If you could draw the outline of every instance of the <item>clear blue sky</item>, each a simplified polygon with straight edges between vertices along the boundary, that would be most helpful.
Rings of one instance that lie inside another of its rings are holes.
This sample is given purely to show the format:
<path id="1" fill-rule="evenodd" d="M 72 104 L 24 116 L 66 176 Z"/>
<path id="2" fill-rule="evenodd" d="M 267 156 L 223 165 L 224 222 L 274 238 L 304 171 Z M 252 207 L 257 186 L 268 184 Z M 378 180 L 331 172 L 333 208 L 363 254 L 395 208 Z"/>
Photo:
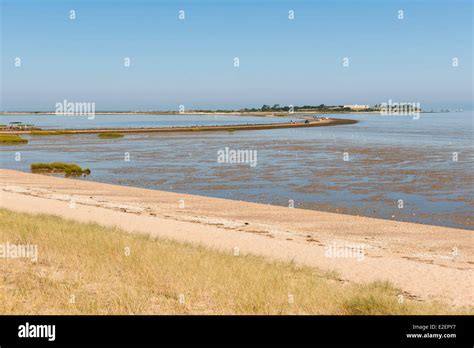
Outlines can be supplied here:
<path id="1" fill-rule="evenodd" d="M 472 103 L 472 0 L 422 0 L 416 1 L 374 0 L 274 1 L 228 0 L 217 1 L 85 0 L 70 1 L 34 0 L 0 0 L 2 5 L 1 52 L 1 110 L 54 110 L 55 103 L 63 100 L 96 102 L 96 110 L 175 109 L 181 104 L 189 108 L 236 108 L 266 104 L 373 104 L 389 101 L 420 102 L 423 107 L 462 107 L 470 110 Z M 177 18 L 179 9 L 185 10 L 186 18 L 183 22 Z M 124 57 L 131 57 L 131 68 L 123 67 Z M 288 20 L 288 10 L 295 10 L 295 20 Z M 342 67 L 342 57 L 349 57 L 349 67 Z M 459 57 L 459 67 L 452 67 L 452 57 Z M 76 10 L 76 20 L 69 20 L 70 9 Z M 240 67 L 234 68 L 233 57 L 240 57 Z M 21 57 L 22 67 L 15 67 L 15 57 Z M 397 19 L 399 9 L 404 10 L 404 20 Z"/>

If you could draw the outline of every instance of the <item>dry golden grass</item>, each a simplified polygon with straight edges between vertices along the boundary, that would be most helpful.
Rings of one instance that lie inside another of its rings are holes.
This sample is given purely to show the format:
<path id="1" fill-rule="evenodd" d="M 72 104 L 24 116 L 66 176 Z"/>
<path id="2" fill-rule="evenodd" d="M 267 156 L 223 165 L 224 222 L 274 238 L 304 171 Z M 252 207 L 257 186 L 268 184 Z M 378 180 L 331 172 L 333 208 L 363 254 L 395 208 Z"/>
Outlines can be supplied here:
<path id="1" fill-rule="evenodd" d="M 315 269 L 291 264 L 270 262 L 255 256 L 235 256 L 200 247 L 164 240 L 152 240 L 144 236 L 128 234 L 120 230 L 103 227 L 96 224 L 83 224 L 53 216 L 17 213 L 0 208 L 0 244 L 38 244 L 38 260 L 35 264 L 28 259 L 0 258 L 0 314 L 181 314 L 185 313 L 204 314 L 401 314 L 454 313 L 452 309 L 440 304 L 422 304 L 407 300 L 402 304 L 398 303 L 398 291 L 386 282 L 357 285 L 341 284 L 334 274 L 324 273 Z M 184 295 L 184 303 L 179 302 L 180 294 Z M 291 294 L 295 301 L 290 304 Z M 456 309 L 457 313 L 467 311 Z"/>

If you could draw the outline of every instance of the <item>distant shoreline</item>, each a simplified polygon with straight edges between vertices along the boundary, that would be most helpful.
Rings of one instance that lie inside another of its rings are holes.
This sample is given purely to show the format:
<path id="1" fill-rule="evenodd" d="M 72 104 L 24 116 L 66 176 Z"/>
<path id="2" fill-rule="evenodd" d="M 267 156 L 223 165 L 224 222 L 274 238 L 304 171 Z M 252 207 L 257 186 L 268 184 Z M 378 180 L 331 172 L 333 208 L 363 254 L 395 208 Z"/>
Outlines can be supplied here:
<path id="1" fill-rule="evenodd" d="M 250 112 L 244 112 L 232 111 L 222 112 L 218 111 L 212 112 L 190 111 L 185 112 L 171 111 L 141 111 L 137 112 L 131 111 L 97 111 L 93 113 L 96 115 L 144 115 L 163 116 L 167 115 L 186 116 L 198 115 L 209 116 L 242 116 L 265 117 L 296 117 L 299 115 L 315 115 L 338 114 L 380 114 L 380 111 L 338 111 L 340 110 L 330 111 L 327 110 L 323 111 L 296 111 L 292 113 L 275 111 L 271 112 L 264 111 Z M 57 113 L 50 111 L 0 111 L 0 116 L 15 115 L 57 115 Z M 420 111 L 420 113 L 427 114 L 432 114 L 441 113 L 441 111 Z M 78 116 L 76 115 L 58 115 L 59 116 Z"/>
<path id="2" fill-rule="evenodd" d="M 363 110 L 357 111 L 343 111 L 339 110 L 329 111 L 328 110 L 320 111 L 313 110 L 311 111 L 296 111 L 292 113 L 275 111 L 273 112 L 264 111 L 260 112 L 245 112 L 229 111 L 225 112 L 221 111 L 210 112 L 192 111 L 183 112 L 171 111 L 142 111 L 138 112 L 126 111 L 97 111 L 93 113 L 96 115 L 134 115 L 165 116 L 171 115 L 182 116 L 202 115 L 203 116 L 231 116 L 264 117 L 295 117 L 309 115 L 320 115 L 343 114 L 380 114 L 382 111 L 367 111 Z M 17 115 L 57 115 L 56 112 L 23 111 L 22 111 L 0 111 L 0 116 Z M 461 111 L 430 111 L 420 110 L 419 113 L 424 114 L 449 113 L 458 113 Z M 78 116 L 76 115 L 63 115 L 59 114 L 58 116 Z"/>
<path id="3" fill-rule="evenodd" d="M 203 115 L 216 116 L 220 115 L 225 116 L 242 116 L 265 117 L 296 117 L 299 115 L 308 115 L 345 114 L 374 113 L 381 113 L 378 111 L 336 111 L 332 112 L 328 111 L 296 111 L 292 113 L 284 112 L 235 112 L 231 111 L 227 112 L 208 112 L 192 111 L 186 112 L 164 111 L 142 112 L 120 111 L 95 111 L 94 115 L 152 115 L 156 116 L 171 115 L 183 116 L 198 115 Z M 0 116 L 3 115 L 57 115 L 57 112 L 35 112 L 31 111 L 21 112 L 17 111 L 13 112 L 4 111 L 6 112 L 0 112 Z M 61 114 L 57 116 L 78 116 L 74 115 Z"/>

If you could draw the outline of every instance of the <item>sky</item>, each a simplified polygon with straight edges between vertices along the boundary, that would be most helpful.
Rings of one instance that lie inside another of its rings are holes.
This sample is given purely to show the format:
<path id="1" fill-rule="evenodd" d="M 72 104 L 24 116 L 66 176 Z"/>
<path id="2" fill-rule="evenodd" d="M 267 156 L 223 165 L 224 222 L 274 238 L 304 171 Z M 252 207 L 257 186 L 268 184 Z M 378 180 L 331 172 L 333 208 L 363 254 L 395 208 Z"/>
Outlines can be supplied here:
<path id="1" fill-rule="evenodd" d="M 94 102 L 97 110 L 178 110 L 180 104 L 187 109 L 229 109 L 278 104 L 283 105 L 310 105 L 377 104 L 385 102 L 419 102 L 424 109 L 445 107 L 472 109 L 473 54 L 472 37 L 473 6 L 471 0 L 414 0 L 408 1 L 382 0 L 272 0 L 176 0 L 172 1 L 130 0 L 1 0 L 1 71 L 0 110 L 5 111 L 54 110 L 56 103 L 66 100 L 73 102 Z M 179 10 L 184 10 L 185 20 L 179 18 Z M 70 19 L 70 10 L 75 11 L 75 19 Z M 130 58 L 130 66 L 125 66 L 126 57 Z M 295 18 L 289 19 L 289 11 L 293 11 Z M 239 66 L 235 66 L 235 58 L 239 58 Z"/>

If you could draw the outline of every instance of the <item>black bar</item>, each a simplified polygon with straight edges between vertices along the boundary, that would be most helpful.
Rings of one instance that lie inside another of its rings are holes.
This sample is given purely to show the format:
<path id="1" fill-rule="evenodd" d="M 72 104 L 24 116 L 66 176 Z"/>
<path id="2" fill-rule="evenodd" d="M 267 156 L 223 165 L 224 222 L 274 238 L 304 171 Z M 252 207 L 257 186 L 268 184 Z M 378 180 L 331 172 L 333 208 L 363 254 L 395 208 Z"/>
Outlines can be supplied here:
<path id="1" fill-rule="evenodd" d="M 49 346 L 79 344 L 98 345 L 126 345 L 135 346 L 149 344 L 183 344 L 190 345 L 207 344 L 247 344 L 270 345 L 279 344 L 290 345 L 315 344 L 351 346 L 373 344 L 428 346 L 446 345 L 451 347 L 460 346 L 472 347 L 474 322 L 473 316 L 0 316 L 0 348 L 19 346 Z M 50 341 L 46 338 L 19 337 L 20 324 L 26 328 L 26 322 L 31 330 L 31 325 L 55 325 L 55 341 Z M 457 336 L 437 338 L 432 337 L 416 338 L 408 338 L 406 334 L 448 334 Z"/>

